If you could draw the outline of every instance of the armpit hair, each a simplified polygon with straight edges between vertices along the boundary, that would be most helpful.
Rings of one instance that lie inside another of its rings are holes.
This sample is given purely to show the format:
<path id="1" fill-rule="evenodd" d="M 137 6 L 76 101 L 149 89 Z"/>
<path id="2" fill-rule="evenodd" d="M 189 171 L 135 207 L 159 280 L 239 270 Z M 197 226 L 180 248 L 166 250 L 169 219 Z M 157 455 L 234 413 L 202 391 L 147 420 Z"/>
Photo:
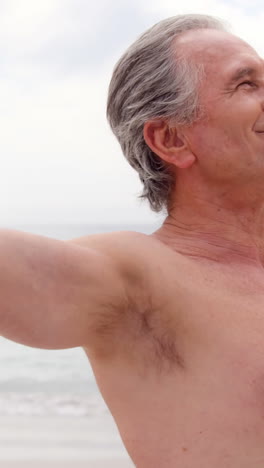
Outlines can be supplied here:
<path id="1" fill-rule="evenodd" d="M 139 358 L 142 368 L 146 371 L 154 369 L 159 373 L 171 372 L 177 368 L 185 369 L 184 360 L 178 349 L 177 338 L 177 332 L 175 329 L 175 325 L 169 317 L 164 315 L 164 305 L 160 304 L 160 307 L 154 306 L 149 296 L 147 303 L 138 306 L 132 303 L 127 315 L 129 339 L 130 339 L 133 347 L 132 352 L 138 360 Z"/>
<path id="2" fill-rule="evenodd" d="M 177 338 L 177 330 L 175 330 L 175 319 L 172 320 L 166 313 L 166 304 L 154 304 L 151 296 L 144 295 L 139 293 L 138 298 L 135 293 L 124 305 L 123 311 L 116 311 L 114 305 L 109 303 L 105 306 L 105 310 L 100 312 L 100 319 L 97 318 L 94 333 L 97 337 L 96 353 L 105 359 L 110 359 L 119 353 L 133 365 L 138 367 L 139 372 L 145 374 L 154 371 L 160 374 L 166 373 L 185 368 L 184 360 L 178 349 Z"/>

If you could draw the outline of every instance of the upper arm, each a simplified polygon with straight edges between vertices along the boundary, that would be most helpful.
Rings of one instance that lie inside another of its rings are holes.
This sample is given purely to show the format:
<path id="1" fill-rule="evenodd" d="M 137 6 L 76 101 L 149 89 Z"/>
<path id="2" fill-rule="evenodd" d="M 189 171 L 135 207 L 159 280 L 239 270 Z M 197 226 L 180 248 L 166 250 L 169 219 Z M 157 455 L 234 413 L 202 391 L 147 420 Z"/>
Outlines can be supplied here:
<path id="1" fill-rule="evenodd" d="M 29 346 L 50 349 L 58 349 L 89 345 L 93 346 L 96 341 L 101 329 L 111 329 L 120 319 L 123 310 L 126 306 L 126 290 L 121 271 L 117 262 L 107 254 L 95 249 L 82 246 L 25 232 L 1 229 L 0 234 L 0 335 L 12 340 Z"/>

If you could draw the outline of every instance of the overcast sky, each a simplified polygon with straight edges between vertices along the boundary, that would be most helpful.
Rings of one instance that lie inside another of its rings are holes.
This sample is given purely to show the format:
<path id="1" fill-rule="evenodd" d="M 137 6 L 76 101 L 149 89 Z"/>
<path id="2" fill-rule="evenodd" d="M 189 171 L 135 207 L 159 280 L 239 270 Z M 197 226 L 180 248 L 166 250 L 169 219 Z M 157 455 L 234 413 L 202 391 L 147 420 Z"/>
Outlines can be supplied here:
<path id="1" fill-rule="evenodd" d="M 15 223 L 63 223 L 156 222 L 159 216 L 152 213 L 147 203 L 138 202 L 137 196 L 141 191 L 141 184 L 136 173 L 127 163 L 106 122 L 105 113 L 107 90 L 113 67 L 124 50 L 145 30 L 161 19 L 182 13 L 203 13 L 217 15 L 229 21 L 235 32 L 254 46 L 264 56 L 264 42 L 263 35 L 264 13 L 263 0 L 234 0 L 218 1 L 210 0 L 177 2 L 173 0 L 98 0 L 94 2 L 87 0 L 0 0 L 0 150 L 1 160 L 0 183 L 0 225 Z M 184 3 L 184 7 L 177 7 L 178 3 Z"/>

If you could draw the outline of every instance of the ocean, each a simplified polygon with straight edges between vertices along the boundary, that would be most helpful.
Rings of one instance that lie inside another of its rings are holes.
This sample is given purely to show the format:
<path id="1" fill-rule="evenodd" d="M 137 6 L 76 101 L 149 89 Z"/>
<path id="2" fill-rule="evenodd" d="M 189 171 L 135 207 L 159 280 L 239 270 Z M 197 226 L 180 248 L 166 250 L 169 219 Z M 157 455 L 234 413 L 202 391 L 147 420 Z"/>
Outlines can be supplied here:
<path id="1" fill-rule="evenodd" d="M 109 412 L 98 390 L 88 359 L 82 348 L 78 348 L 63 350 L 44 350 L 27 347 L 10 341 L 0 337 L 0 363 L 1 369 L 0 392 L 0 416 L 36 416 L 81 417 L 94 419 L 109 415 Z M 21 230 L 64 240 L 94 233 L 124 230 L 133 230 L 146 233 L 150 233 L 157 229 L 157 225 L 33 225 L 3 226 L 7 228 Z"/>

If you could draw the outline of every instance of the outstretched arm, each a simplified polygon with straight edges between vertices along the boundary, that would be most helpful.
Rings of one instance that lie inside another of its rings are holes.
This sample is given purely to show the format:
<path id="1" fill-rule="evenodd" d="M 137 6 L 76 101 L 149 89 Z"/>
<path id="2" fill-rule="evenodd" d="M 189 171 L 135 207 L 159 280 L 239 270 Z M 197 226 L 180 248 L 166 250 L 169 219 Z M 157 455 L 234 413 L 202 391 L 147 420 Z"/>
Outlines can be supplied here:
<path id="1" fill-rule="evenodd" d="M 126 302 L 126 293 L 121 274 L 113 259 L 106 254 L 97 250 L 46 237 L 24 232 L 5 229 L 0 229 L 0 335 L 25 345 L 47 349 L 61 349 L 82 346 L 94 346 L 99 338 L 100 329 L 108 327 L 117 322 Z"/>

